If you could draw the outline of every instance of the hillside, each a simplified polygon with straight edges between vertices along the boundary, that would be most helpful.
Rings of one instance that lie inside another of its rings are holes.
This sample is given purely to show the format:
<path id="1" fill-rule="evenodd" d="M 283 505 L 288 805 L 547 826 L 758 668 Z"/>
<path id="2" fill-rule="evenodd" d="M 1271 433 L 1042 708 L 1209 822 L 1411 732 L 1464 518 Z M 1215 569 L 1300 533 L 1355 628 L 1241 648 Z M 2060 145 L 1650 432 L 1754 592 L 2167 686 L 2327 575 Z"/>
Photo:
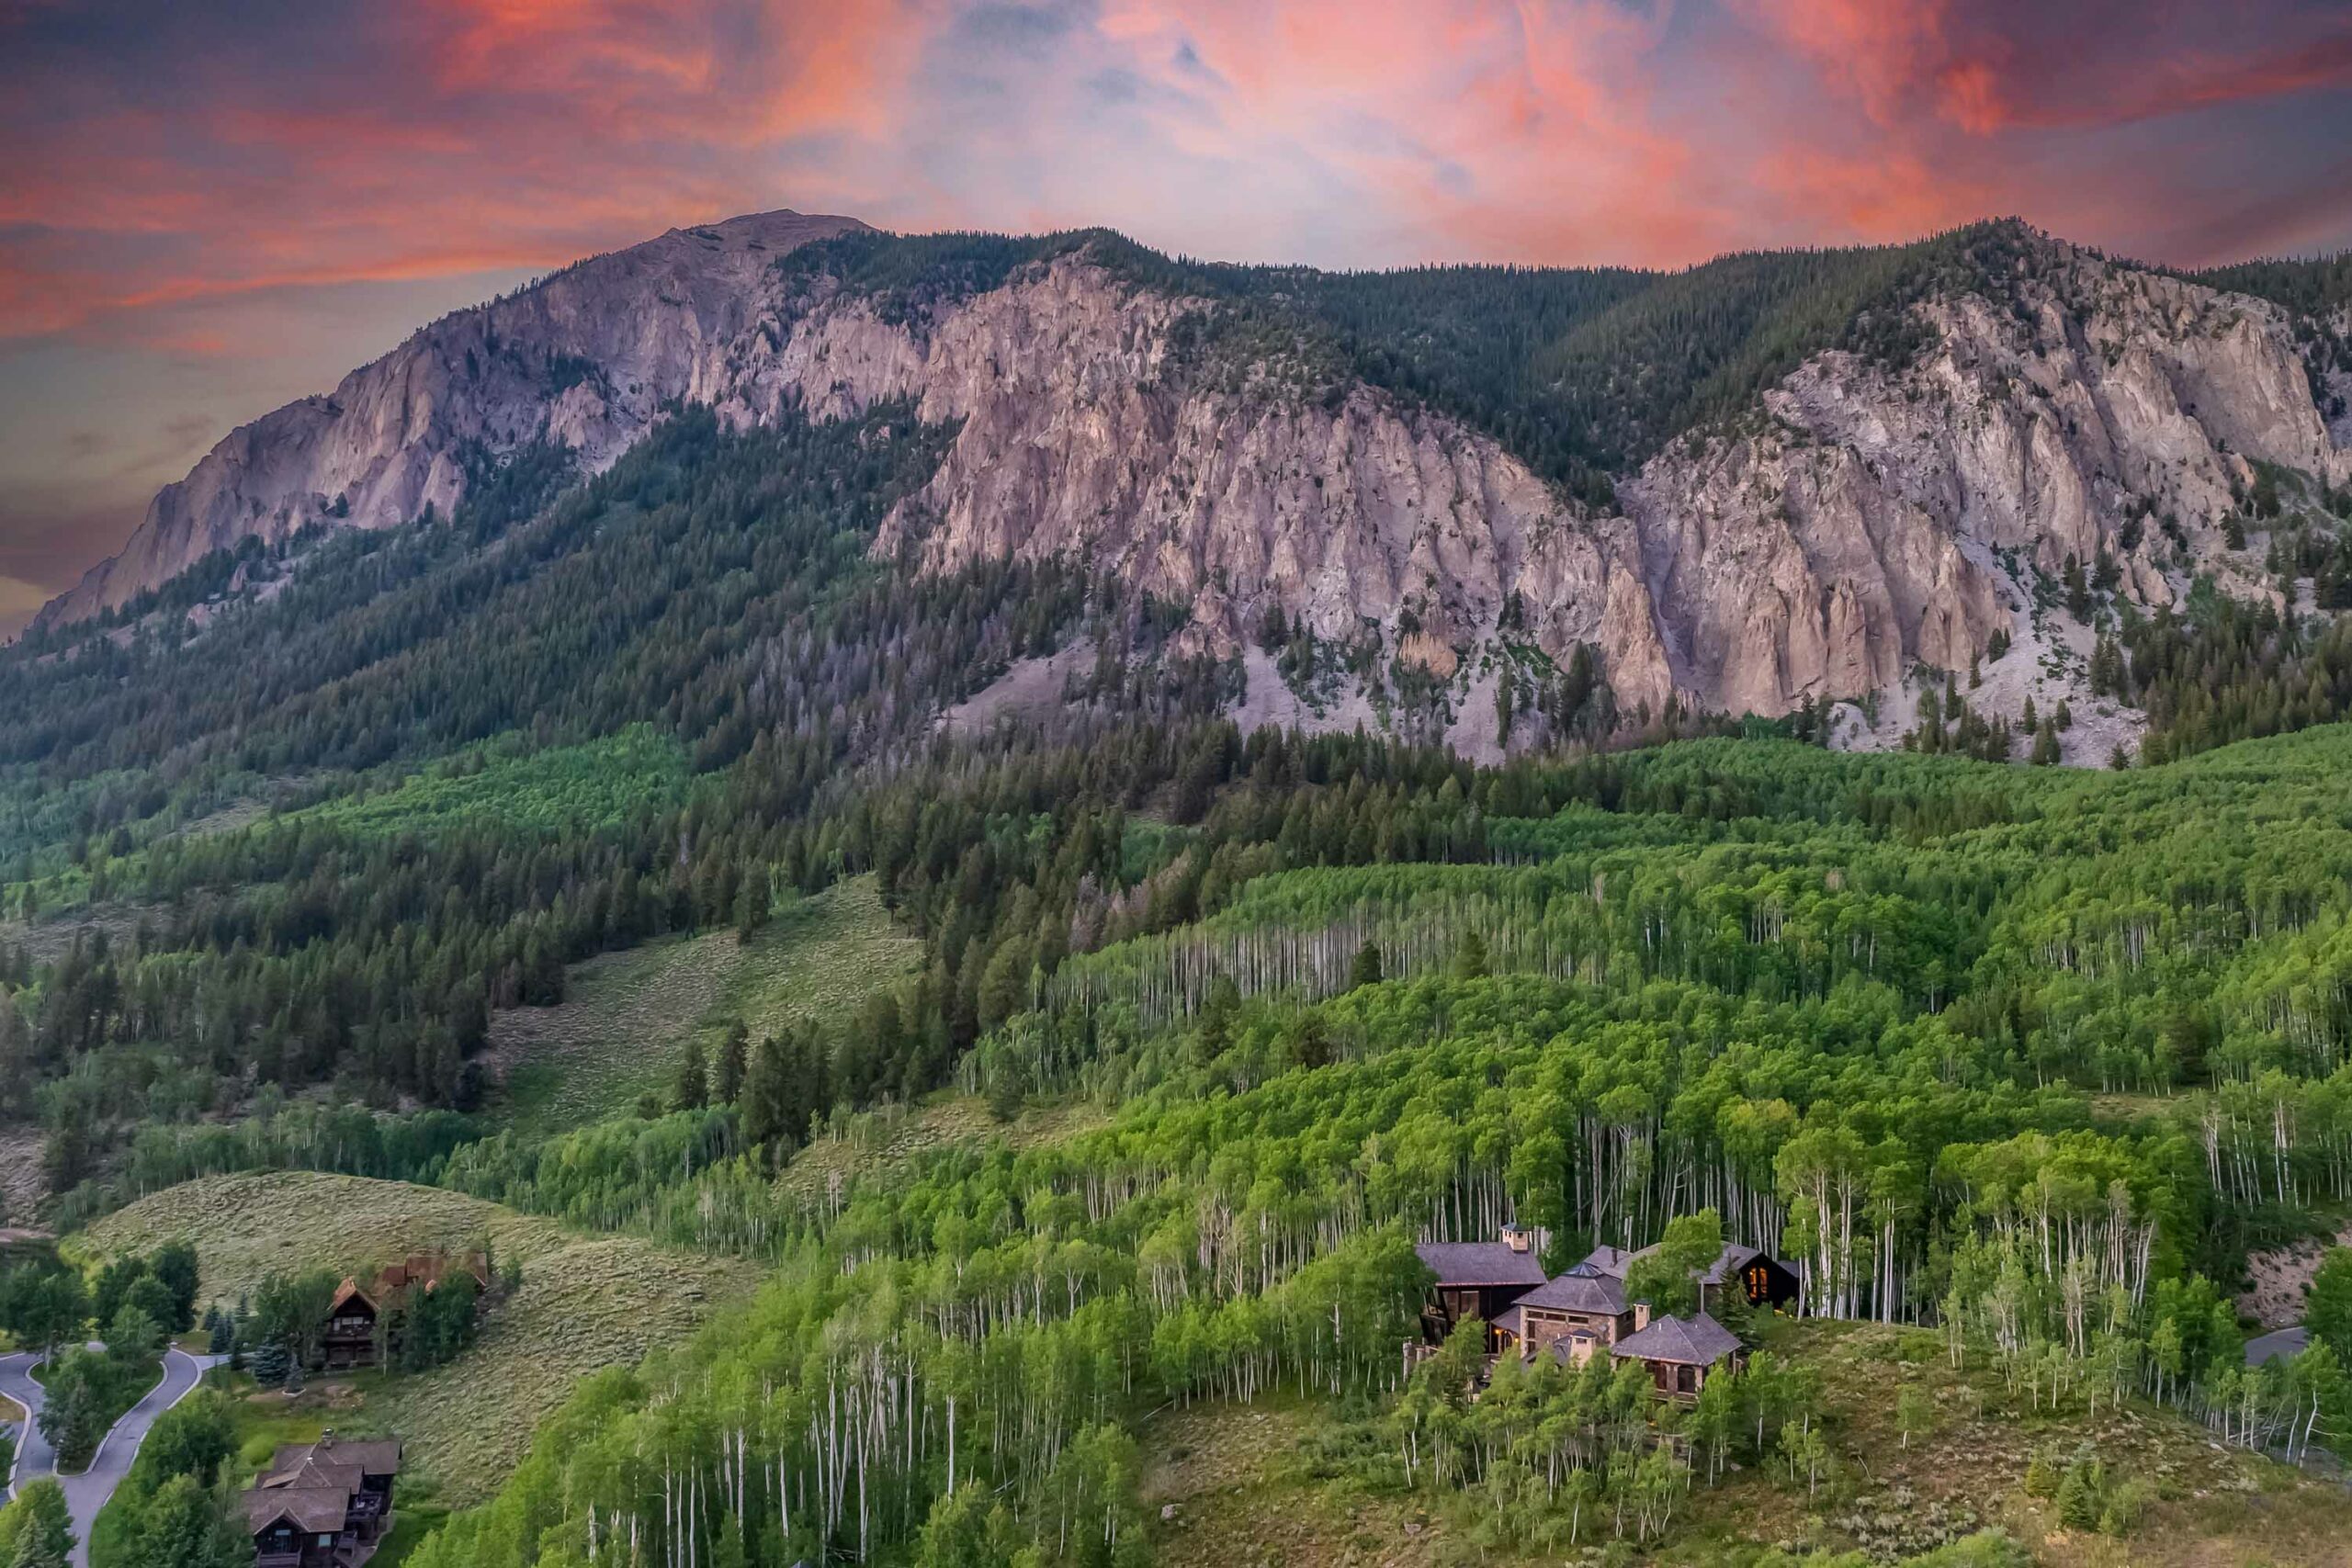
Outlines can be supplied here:
<path id="1" fill-rule="evenodd" d="M 2002 1529 L 2051 1568 L 2093 1568 L 2123 1562 L 2181 1568 L 2338 1562 L 2352 1551 L 2352 1529 L 2335 1483 L 2211 1443 L 2202 1427 L 2148 1407 L 2012 1415 L 1991 1368 L 1955 1374 L 1933 1338 L 1872 1325 L 1791 1325 L 1776 1342 L 1826 1374 L 1822 1417 L 1836 1480 L 1815 1498 L 1752 1471 L 1697 1498 L 1690 1520 L 1647 1562 L 1690 1566 L 1747 1561 L 1772 1548 L 1865 1551 L 1870 1562 L 1891 1562 L 1991 1529 Z M 1262 1409 L 1217 1404 L 1159 1412 L 1143 1426 L 1142 1499 L 1154 1514 L 1154 1561 L 1178 1568 L 1264 1562 L 1310 1568 L 1352 1564 L 1439 1564 L 1476 1557 L 1495 1563 L 1560 1562 L 1559 1551 L 1496 1549 L 1471 1519 L 1449 1517 L 1409 1491 L 1385 1484 L 1356 1435 L 1325 1405 L 1269 1399 Z M 2070 1454 L 2086 1445 L 2159 1489 L 2150 1519 L 2126 1544 L 2064 1524 L 2051 1500 L 2030 1495 L 2023 1480 L 2036 1449 Z M 1924 1390 L 1933 1416 L 1906 1444 L 1893 1417 L 1894 1387 Z M 1608 1520 L 1590 1518 L 1584 1541 L 1609 1539 Z"/>
<path id="2" fill-rule="evenodd" d="M 322 1268 L 356 1273 L 424 1247 L 462 1248 L 489 1238 L 499 1258 L 522 1263 L 522 1288 L 488 1315 L 480 1342 L 457 1361 L 435 1371 L 385 1379 L 368 1389 L 361 1419 L 408 1440 L 411 1469 L 432 1482 L 440 1501 L 461 1506 L 490 1495 L 520 1460 L 533 1430 L 587 1377 L 608 1367 L 633 1367 L 650 1352 L 682 1339 L 705 1317 L 750 1288 L 752 1272 L 730 1262 L 680 1254 L 627 1238 L 583 1235 L 494 1204 L 434 1188 L 302 1172 L 279 1172 L 197 1180 L 156 1193 L 96 1224 L 85 1235 L 88 1250 L 101 1258 L 150 1251 L 168 1240 L 190 1240 L 198 1250 L 204 1301 L 235 1304 L 270 1275 Z"/>

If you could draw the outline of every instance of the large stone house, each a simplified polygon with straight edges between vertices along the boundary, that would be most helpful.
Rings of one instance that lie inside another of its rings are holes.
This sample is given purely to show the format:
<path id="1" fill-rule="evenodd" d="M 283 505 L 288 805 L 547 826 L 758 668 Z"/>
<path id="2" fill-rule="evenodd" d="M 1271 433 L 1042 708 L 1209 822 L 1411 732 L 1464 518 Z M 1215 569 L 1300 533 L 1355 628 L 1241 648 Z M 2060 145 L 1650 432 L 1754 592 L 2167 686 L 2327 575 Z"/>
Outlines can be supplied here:
<path id="1" fill-rule="evenodd" d="M 401 1454 L 400 1439 L 340 1439 L 330 1429 L 314 1443 L 279 1445 L 268 1468 L 243 1495 L 247 1523 L 254 1540 L 256 1568 L 356 1568 L 372 1555 L 392 1519 L 392 1490 Z"/>
<path id="2" fill-rule="evenodd" d="M 1597 1354 L 1644 1362 L 1663 1396 L 1695 1396 L 1708 1369 L 1721 1359 L 1736 1364 L 1744 1358 L 1737 1339 L 1713 1314 L 1734 1291 L 1752 1307 L 1778 1308 L 1795 1303 L 1800 1283 L 1786 1267 L 1756 1248 L 1730 1244 L 1698 1278 L 1701 1310 L 1688 1318 L 1667 1315 L 1653 1320 L 1647 1302 L 1628 1299 L 1623 1283 L 1630 1267 L 1656 1248 L 1630 1251 L 1603 1245 L 1557 1277 L 1546 1278 L 1535 1263 L 1536 1243 L 1529 1233 L 1506 1231 L 1497 1243 L 1422 1243 L 1416 1252 L 1437 1278 L 1422 1314 L 1425 1340 L 1442 1343 L 1459 1324 L 1476 1316 L 1487 1323 L 1489 1353 L 1550 1354 L 1566 1364 L 1581 1366 Z"/>

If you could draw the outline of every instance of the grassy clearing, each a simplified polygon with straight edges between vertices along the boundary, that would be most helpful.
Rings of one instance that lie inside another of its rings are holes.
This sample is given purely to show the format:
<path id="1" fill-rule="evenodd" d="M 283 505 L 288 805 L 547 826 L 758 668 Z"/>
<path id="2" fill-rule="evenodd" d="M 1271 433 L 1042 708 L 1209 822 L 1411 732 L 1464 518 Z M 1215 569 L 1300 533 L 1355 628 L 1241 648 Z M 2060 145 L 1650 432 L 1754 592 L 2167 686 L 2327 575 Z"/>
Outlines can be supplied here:
<path id="1" fill-rule="evenodd" d="M 168 1189 L 103 1220 L 87 1234 L 88 1249 L 98 1257 L 146 1250 L 182 1235 L 198 1247 L 205 1299 L 233 1301 L 274 1271 L 325 1267 L 351 1272 L 426 1246 L 460 1247 L 487 1236 L 500 1257 L 523 1264 L 522 1287 L 488 1313 L 478 1346 L 451 1365 L 419 1375 L 330 1379 L 312 1405 L 264 1395 L 295 1428 L 279 1440 L 297 1440 L 305 1423 L 396 1432 L 407 1440 L 421 1495 L 458 1507 L 484 1498 L 521 1459 L 536 1424 L 585 1375 L 607 1365 L 637 1363 L 651 1348 L 685 1336 L 718 1303 L 751 1286 L 757 1275 L 749 1265 L 674 1252 L 635 1238 L 584 1238 L 554 1223 L 452 1192 L 401 1183 L 302 1171 L 212 1178 Z M 347 1402 L 349 1419 L 326 1419 L 338 1399 Z"/>
<path id="2" fill-rule="evenodd" d="M 920 943 L 893 928 L 870 875 L 839 885 L 817 897 L 792 902 L 747 944 L 729 931 L 662 941 L 589 960 L 571 969 L 562 1005 L 503 1012 L 493 1021 L 488 1060 L 504 1082 L 503 1114 L 524 1134 L 544 1135 L 628 1112 L 643 1093 L 668 1097 L 687 1041 L 697 1037 L 710 1054 L 739 1019 L 756 1039 L 798 1019 L 848 1017 L 874 989 L 909 977 L 919 959 Z"/>
<path id="3" fill-rule="evenodd" d="M 1310 1476 L 1301 1453 L 1315 1426 L 1330 1418 L 1320 1405 L 1272 1397 L 1249 1407 L 1215 1404 L 1162 1411 L 1145 1424 L 1140 1436 L 1148 1458 L 1141 1491 L 1152 1529 L 1153 1561 L 1166 1568 L 1234 1568 L 1238 1565 L 1282 1564 L 1288 1568 L 1430 1568 L 1440 1562 L 1445 1529 L 1421 1499 L 1376 1494 L 1346 1482 Z"/>
<path id="4" fill-rule="evenodd" d="M 958 1144 L 980 1145 L 1000 1140 L 1020 1149 L 1057 1142 L 1108 1123 L 1108 1114 L 1084 1101 L 1031 1108 L 1012 1124 L 999 1123 L 979 1097 L 941 1096 L 915 1108 L 891 1104 L 849 1119 L 839 1134 L 820 1139 L 798 1152 L 778 1179 L 785 1190 L 813 1199 L 844 1179 L 854 1171 L 870 1175 L 899 1167 L 928 1152 Z"/>
<path id="5" fill-rule="evenodd" d="M 591 832 L 616 826 L 647 804 L 669 804 L 684 793 L 690 773 L 684 753 L 675 740 L 642 725 L 615 735 L 577 746 L 526 751 L 518 736 L 504 738 L 447 758 L 384 787 L 338 798 L 288 815 L 287 820 L 313 819 L 372 836 L 487 822 L 547 831 Z"/>

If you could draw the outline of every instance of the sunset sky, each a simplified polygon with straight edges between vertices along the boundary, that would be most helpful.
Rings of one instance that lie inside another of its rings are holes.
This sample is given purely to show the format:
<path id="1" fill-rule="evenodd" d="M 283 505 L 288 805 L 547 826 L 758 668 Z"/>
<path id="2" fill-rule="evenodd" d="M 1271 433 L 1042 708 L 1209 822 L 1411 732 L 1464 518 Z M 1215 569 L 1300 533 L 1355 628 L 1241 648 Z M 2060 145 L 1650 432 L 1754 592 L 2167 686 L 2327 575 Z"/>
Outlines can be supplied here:
<path id="1" fill-rule="evenodd" d="M 775 207 L 852 214 L 893 229 L 1114 226 L 1158 247 L 1223 258 L 1371 266 L 1443 258 L 1681 265 L 1729 249 L 1906 239 L 1982 215 L 2011 213 L 2109 251 L 2183 265 L 2352 246 L 2352 5 L 2280 0 L 2196 5 L 2154 0 L 1137 0 L 964 4 L 944 0 L 0 0 L 0 631 L 121 543 L 153 493 L 233 425 L 336 379 L 429 319 L 571 259 L 685 224 Z"/>

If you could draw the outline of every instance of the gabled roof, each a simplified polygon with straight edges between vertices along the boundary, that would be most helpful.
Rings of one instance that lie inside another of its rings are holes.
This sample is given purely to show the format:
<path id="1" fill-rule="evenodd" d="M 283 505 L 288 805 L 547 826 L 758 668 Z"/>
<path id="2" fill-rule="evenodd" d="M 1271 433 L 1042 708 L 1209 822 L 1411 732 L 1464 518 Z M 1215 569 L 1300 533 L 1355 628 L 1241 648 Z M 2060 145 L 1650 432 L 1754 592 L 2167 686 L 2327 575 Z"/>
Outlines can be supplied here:
<path id="1" fill-rule="evenodd" d="M 347 1303 L 356 1301 L 368 1306 L 371 1312 L 377 1310 L 377 1303 L 368 1292 L 362 1290 L 354 1279 L 346 1277 L 340 1283 L 328 1309 L 327 1315 L 333 1316 L 342 1312 Z"/>
<path id="2" fill-rule="evenodd" d="M 1621 1280 L 1601 1271 L 1587 1260 L 1519 1298 L 1513 1307 L 1530 1307 L 1597 1315 L 1618 1315 L 1628 1310 Z"/>
<path id="3" fill-rule="evenodd" d="M 257 1534 L 283 1519 L 303 1533 L 330 1534 L 341 1532 L 346 1522 L 350 1492 L 335 1487 L 308 1486 L 273 1489 L 256 1488 L 243 1494 L 249 1533 Z"/>
<path id="4" fill-rule="evenodd" d="M 1501 1242 L 1422 1243 L 1415 1248 L 1422 1262 L 1433 1271 L 1441 1287 L 1533 1287 L 1544 1283 L 1545 1276 L 1534 1250 L 1519 1251 Z"/>
<path id="5" fill-rule="evenodd" d="M 1615 1247 L 1604 1245 L 1593 1249 L 1578 1267 L 1590 1267 L 1602 1274 L 1622 1280 L 1626 1269 L 1635 1254 Z"/>
<path id="6" fill-rule="evenodd" d="M 312 1461 L 341 1467 L 351 1467 L 369 1475 L 388 1475 L 397 1473 L 401 1455 L 401 1441 L 397 1438 L 368 1439 L 345 1438 L 329 1432 L 313 1444 L 287 1443 L 277 1446 L 270 1467 L 271 1473 L 289 1472 Z"/>
<path id="7" fill-rule="evenodd" d="M 1739 1274 L 1754 1258 L 1762 1258 L 1785 1270 L 1785 1267 L 1757 1248 L 1738 1243 L 1726 1243 L 1713 1262 L 1695 1277 L 1704 1285 L 1716 1286 Z M 1660 1244 L 1657 1244 L 1631 1252 L 1610 1247 L 1597 1247 L 1584 1263 L 1622 1280 L 1633 1263 L 1657 1251 Z"/>
<path id="8" fill-rule="evenodd" d="M 269 1490 L 330 1488 L 338 1490 L 347 1496 L 361 1487 L 363 1471 L 356 1464 L 322 1461 L 315 1458 L 306 1457 L 288 1468 L 264 1475 L 256 1483 L 258 1488 Z"/>
<path id="9" fill-rule="evenodd" d="M 1671 1315 L 1656 1318 L 1645 1328 L 1614 1345 L 1611 1355 L 1621 1359 L 1703 1367 L 1739 1350 L 1739 1341 L 1710 1315 L 1702 1312 L 1688 1319 Z"/>

